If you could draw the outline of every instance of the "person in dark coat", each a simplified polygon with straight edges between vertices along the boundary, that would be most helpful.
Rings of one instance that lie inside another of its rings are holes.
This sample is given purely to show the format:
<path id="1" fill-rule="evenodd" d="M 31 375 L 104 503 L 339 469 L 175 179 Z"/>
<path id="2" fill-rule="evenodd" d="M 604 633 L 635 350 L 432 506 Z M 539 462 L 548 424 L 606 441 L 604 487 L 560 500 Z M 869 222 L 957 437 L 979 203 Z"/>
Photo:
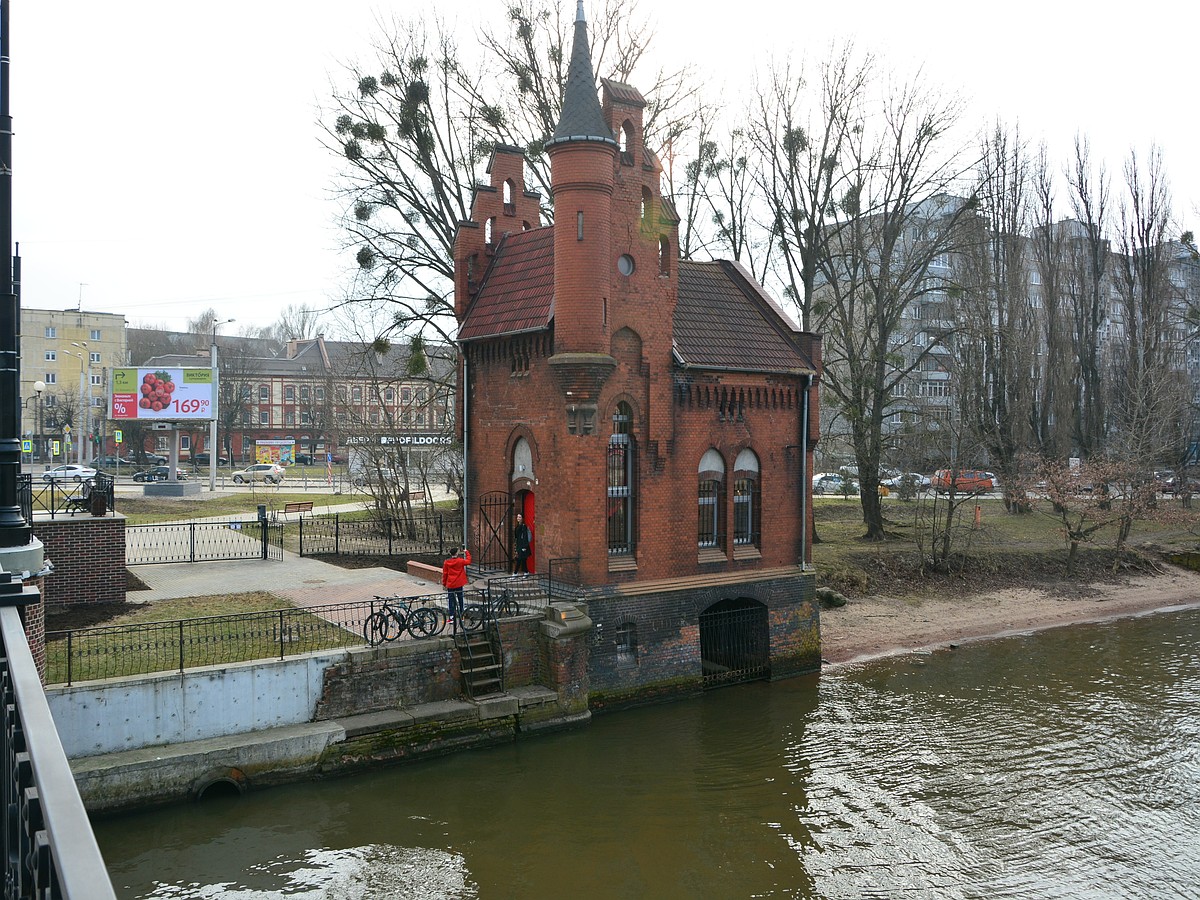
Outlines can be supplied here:
<path id="1" fill-rule="evenodd" d="M 513 544 L 515 553 L 514 574 L 528 574 L 528 560 L 531 554 L 532 532 L 525 523 L 523 515 L 518 513 L 516 517 L 516 523 L 514 529 L 514 539 Z"/>

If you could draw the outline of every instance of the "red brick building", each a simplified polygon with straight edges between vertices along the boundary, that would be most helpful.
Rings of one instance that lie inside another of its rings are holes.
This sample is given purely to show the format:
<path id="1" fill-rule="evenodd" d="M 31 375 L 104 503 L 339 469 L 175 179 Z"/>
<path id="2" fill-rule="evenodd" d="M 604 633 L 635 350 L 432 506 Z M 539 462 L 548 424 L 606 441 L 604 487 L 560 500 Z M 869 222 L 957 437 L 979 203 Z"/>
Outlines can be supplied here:
<path id="1" fill-rule="evenodd" d="M 800 331 L 739 264 L 678 259 L 678 215 L 660 190 L 661 164 L 642 139 L 645 99 L 631 86 L 605 81 L 598 100 L 580 10 L 561 119 L 548 149 L 556 223 L 538 228 L 540 196 L 525 189 L 522 150 L 499 145 L 489 164 L 490 184 L 477 188 L 470 221 L 462 223 L 455 242 L 456 302 L 464 360 L 460 380 L 467 465 L 468 532 L 477 536 L 476 560 L 493 569 L 510 565 L 513 515 L 522 511 L 533 530 L 533 568 L 572 583 L 595 626 L 589 661 L 593 705 L 630 701 L 667 689 L 689 689 L 732 673 L 776 676 L 816 668 L 818 639 L 810 560 L 812 447 L 818 433 L 819 337 Z"/>

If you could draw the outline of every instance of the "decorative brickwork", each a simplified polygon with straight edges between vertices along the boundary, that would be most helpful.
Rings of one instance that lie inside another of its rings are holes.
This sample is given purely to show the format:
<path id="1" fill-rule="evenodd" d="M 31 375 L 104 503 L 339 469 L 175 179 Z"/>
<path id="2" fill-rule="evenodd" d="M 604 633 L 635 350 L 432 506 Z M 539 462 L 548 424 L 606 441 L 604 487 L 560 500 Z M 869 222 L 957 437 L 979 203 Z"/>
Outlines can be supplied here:
<path id="1" fill-rule="evenodd" d="M 127 582 L 125 562 L 125 516 L 115 514 L 101 518 L 80 516 L 48 520 L 34 519 L 33 532 L 43 542 L 45 559 L 54 563 L 54 572 L 44 580 L 43 601 L 46 605 L 125 601 Z"/>

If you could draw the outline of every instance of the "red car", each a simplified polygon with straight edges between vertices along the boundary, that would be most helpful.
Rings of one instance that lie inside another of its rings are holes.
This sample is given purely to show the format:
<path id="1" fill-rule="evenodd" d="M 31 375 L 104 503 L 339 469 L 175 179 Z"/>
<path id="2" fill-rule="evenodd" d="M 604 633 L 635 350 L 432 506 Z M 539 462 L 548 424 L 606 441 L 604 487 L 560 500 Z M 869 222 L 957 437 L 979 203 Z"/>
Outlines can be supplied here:
<path id="1" fill-rule="evenodd" d="M 995 490 L 994 476 L 989 472 L 977 470 L 958 470 L 943 469 L 936 471 L 931 480 L 932 486 L 936 491 L 944 493 L 949 492 L 952 486 L 955 493 L 987 493 Z"/>

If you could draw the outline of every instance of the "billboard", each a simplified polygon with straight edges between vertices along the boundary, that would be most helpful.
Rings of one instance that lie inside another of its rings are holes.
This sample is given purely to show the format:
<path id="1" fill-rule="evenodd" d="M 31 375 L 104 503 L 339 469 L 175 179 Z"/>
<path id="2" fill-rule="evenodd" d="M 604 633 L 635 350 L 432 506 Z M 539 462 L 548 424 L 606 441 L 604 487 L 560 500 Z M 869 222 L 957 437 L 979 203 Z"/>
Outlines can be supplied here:
<path id="1" fill-rule="evenodd" d="M 216 400 L 213 394 L 213 370 L 209 368 L 115 368 L 112 374 L 112 390 L 110 406 L 112 419 L 182 420 L 210 420 L 216 417 Z"/>
<path id="2" fill-rule="evenodd" d="M 277 439 L 273 440 L 255 440 L 255 463 L 273 463 L 286 466 L 294 464 L 295 439 Z"/>

